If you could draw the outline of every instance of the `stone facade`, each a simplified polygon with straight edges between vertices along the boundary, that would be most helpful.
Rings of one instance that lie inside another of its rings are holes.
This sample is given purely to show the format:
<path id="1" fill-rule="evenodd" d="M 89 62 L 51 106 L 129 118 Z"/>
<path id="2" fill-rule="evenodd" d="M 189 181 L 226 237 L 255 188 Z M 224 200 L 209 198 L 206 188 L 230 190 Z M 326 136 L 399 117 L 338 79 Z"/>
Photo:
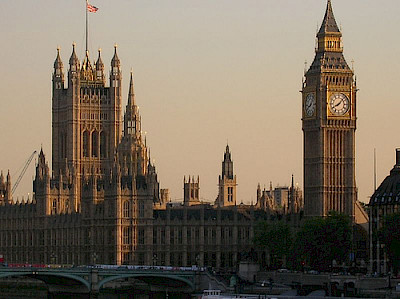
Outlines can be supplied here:
<path id="1" fill-rule="evenodd" d="M 52 171 L 42 149 L 39 153 L 33 185 L 34 198 L 18 203 L 12 200 L 10 175 L 0 177 L 0 252 L 8 263 L 53 264 L 83 265 L 88 264 L 123 264 L 181 266 L 202 265 L 217 269 L 233 270 L 241 259 L 248 257 L 253 247 L 252 242 L 255 224 L 261 220 L 274 221 L 279 213 L 272 214 L 263 207 L 236 203 L 236 182 L 230 150 L 226 147 L 219 183 L 218 198 L 214 204 L 201 202 L 199 192 L 199 178 L 184 178 L 184 203 L 170 203 L 168 188 L 160 190 L 155 166 L 151 162 L 146 142 L 141 133 L 141 119 L 135 97 L 133 76 L 131 72 L 127 104 L 123 116 L 122 107 L 122 79 L 121 66 L 116 47 L 111 63 L 109 86 L 106 85 L 105 68 L 99 51 L 96 63 L 91 65 L 88 51 L 81 66 L 73 45 L 66 82 L 59 49 L 54 63 L 52 109 Z"/>
<path id="2" fill-rule="evenodd" d="M 257 200 L 256 207 L 264 210 L 270 213 L 274 212 L 278 212 L 282 214 L 296 214 L 302 212 L 304 209 L 304 203 L 302 194 L 302 190 L 294 184 L 294 178 L 292 175 L 292 182 L 290 187 L 280 187 L 278 186 L 273 189 L 271 181 L 269 190 L 264 189 L 262 191 L 259 183 L 257 189 Z"/>

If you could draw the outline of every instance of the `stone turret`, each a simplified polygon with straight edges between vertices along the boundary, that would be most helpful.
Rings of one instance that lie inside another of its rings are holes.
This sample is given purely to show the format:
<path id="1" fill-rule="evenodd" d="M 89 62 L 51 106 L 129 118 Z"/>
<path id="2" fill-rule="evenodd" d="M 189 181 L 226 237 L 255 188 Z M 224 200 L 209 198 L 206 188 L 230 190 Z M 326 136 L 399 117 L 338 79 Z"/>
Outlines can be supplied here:
<path id="1" fill-rule="evenodd" d="M 233 166 L 233 162 L 231 157 L 231 153 L 228 144 L 226 150 L 224 154 L 224 159 L 222 163 L 222 173 L 219 177 L 219 193 L 215 204 L 218 206 L 236 206 L 236 188 L 237 184 L 236 179 L 236 175 L 234 175 Z"/>

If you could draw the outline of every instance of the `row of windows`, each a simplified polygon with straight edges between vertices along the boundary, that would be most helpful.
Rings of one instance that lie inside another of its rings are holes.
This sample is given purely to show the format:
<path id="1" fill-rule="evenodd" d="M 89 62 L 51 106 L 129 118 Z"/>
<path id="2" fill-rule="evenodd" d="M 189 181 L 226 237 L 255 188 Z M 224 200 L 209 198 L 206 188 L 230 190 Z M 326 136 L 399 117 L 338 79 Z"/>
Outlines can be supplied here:
<path id="1" fill-rule="evenodd" d="M 132 216 L 132 211 L 134 215 L 136 211 L 134 201 L 131 205 L 131 202 L 127 200 L 123 202 L 123 211 L 122 216 L 125 218 L 131 218 Z M 145 203 L 141 202 L 139 204 L 139 217 L 143 218 L 145 216 L 144 211 L 145 211 L 144 204 Z M 133 210 L 132 207 L 131 207 L 133 204 Z"/>
<path id="2" fill-rule="evenodd" d="M 192 245 L 190 244 L 196 245 L 200 244 L 200 228 L 194 228 L 186 230 L 186 245 Z M 218 243 L 217 236 L 217 228 L 205 228 L 204 231 L 204 245 L 215 245 Z M 171 229 L 169 239 L 169 245 L 183 245 L 183 231 L 181 227 L 177 229 Z M 231 244 L 233 240 L 233 228 L 222 228 L 220 231 L 220 240 L 219 244 Z M 153 244 L 157 244 L 166 245 L 166 231 L 164 227 L 159 230 L 155 228 L 153 231 Z M 237 243 L 241 244 L 245 242 L 244 240 L 249 240 L 250 236 L 250 228 L 238 228 L 237 233 Z"/>
<path id="3" fill-rule="evenodd" d="M 96 157 L 107 158 L 107 137 L 105 132 L 103 131 L 99 133 L 96 130 L 92 132 L 85 130 L 82 135 L 82 153 L 83 157 Z"/>
<path id="4" fill-rule="evenodd" d="M 93 119 L 99 120 L 97 119 L 104 120 L 108 120 L 108 113 L 96 113 L 82 112 L 81 115 L 81 119 L 88 119 L 95 120 Z"/>

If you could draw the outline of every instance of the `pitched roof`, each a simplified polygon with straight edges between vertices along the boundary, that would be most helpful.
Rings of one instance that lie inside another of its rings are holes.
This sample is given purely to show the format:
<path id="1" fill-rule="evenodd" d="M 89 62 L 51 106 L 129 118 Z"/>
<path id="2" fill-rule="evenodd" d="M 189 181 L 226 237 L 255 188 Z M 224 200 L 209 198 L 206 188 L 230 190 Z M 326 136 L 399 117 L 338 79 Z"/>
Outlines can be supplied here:
<path id="1" fill-rule="evenodd" d="M 340 31 L 338 27 L 334 16 L 332 7 L 331 2 L 331 0 L 328 0 L 327 5 L 325 16 L 320 29 L 318 33 L 318 35 L 322 35 L 328 33 L 340 33 Z"/>

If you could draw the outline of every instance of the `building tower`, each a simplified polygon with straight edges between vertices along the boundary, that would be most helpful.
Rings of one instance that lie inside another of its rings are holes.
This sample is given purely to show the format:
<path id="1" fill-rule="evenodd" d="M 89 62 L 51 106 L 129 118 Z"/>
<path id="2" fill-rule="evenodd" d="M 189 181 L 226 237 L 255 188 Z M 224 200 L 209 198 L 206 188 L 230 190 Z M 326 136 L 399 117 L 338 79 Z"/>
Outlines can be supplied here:
<path id="1" fill-rule="evenodd" d="M 184 177 L 184 205 L 186 206 L 190 206 L 200 204 L 199 185 L 199 175 L 195 181 L 194 175 L 191 179 L 190 175 L 188 179 L 186 182 L 186 177 Z"/>
<path id="2" fill-rule="evenodd" d="M 236 187 L 237 185 L 236 180 L 236 176 L 233 171 L 233 162 L 231 158 L 231 154 L 229 149 L 229 145 L 227 145 L 226 150 L 224 154 L 224 159 L 222 163 L 222 175 L 219 176 L 219 193 L 216 202 L 216 206 L 232 206 L 236 205 Z"/>
<path id="3" fill-rule="evenodd" d="M 99 50 L 98 59 L 94 66 L 90 62 L 88 50 L 81 66 L 75 51 L 75 45 L 73 45 L 72 53 L 69 61 L 68 86 L 65 88 L 63 66 L 58 48 L 56 59 L 54 63 L 52 108 L 53 106 L 52 123 L 53 127 L 52 138 L 53 149 L 52 156 L 52 168 L 54 175 L 65 174 L 68 168 L 76 170 L 78 176 L 95 173 L 103 173 L 111 169 L 114 161 L 116 149 L 122 134 L 121 97 L 121 69 L 116 47 L 111 63 L 110 82 L 110 87 L 105 86 L 104 65 L 101 58 L 101 51 Z"/>
<path id="4" fill-rule="evenodd" d="M 354 216 L 354 207 L 357 195 L 355 179 L 355 141 L 356 119 L 356 94 L 357 90 L 353 72 L 347 64 L 343 55 L 342 40 L 342 35 L 335 20 L 330 0 L 328 0 L 325 16 L 321 27 L 317 35 L 317 42 L 316 53 L 313 63 L 305 74 L 302 91 L 302 102 L 303 106 L 302 119 L 304 143 L 304 186 L 305 216 L 326 216 L 329 211 L 335 211 Z"/>

